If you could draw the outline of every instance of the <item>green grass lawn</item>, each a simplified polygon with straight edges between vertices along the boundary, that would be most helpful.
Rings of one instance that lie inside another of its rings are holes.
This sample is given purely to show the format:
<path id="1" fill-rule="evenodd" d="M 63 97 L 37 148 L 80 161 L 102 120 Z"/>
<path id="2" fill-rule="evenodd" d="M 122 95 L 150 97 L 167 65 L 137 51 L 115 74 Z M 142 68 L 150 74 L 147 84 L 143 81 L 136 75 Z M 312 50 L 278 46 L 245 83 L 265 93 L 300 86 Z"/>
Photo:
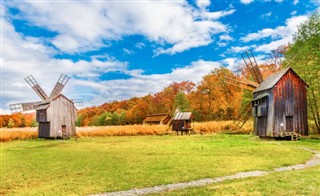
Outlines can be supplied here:
<path id="1" fill-rule="evenodd" d="M 148 136 L 92 138 L 83 138 L 76 140 L 35 140 L 10 142 L 1 144 L 1 175 L 0 194 L 19 195 L 84 195 L 96 193 L 147 187 L 163 184 L 181 182 L 205 178 L 211 178 L 234 174 L 241 171 L 262 170 L 269 170 L 273 168 L 301 163 L 311 158 L 312 154 L 296 147 L 301 146 L 320 150 L 319 140 L 305 139 L 297 142 L 279 141 L 267 141 L 244 135 L 194 135 L 192 136 Z M 202 187 L 201 191 L 207 192 L 211 187 Z M 258 180 L 253 178 L 253 183 Z"/>

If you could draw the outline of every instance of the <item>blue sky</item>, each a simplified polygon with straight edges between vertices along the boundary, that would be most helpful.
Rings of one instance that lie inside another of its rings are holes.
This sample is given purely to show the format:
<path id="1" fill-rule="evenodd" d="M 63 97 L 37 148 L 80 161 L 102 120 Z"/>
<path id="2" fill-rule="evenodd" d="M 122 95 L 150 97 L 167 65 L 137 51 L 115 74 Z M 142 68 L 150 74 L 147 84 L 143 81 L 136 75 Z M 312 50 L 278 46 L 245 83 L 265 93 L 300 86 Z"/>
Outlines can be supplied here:
<path id="1" fill-rule="evenodd" d="M 269 52 L 281 45 L 287 44 L 292 40 L 292 36 L 296 31 L 298 25 L 305 21 L 310 14 L 319 8 L 320 2 L 315 0 L 227 0 L 209 1 L 205 0 L 151 1 L 144 0 L 98 1 L 21 1 L 10 0 L 1 2 L 1 66 L 2 70 L 1 109 L 2 113 L 9 113 L 9 104 L 27 102 L 39 100 L 36 95 L 23 79 L 32 73 L 48 95 L 62 72 L 72 77 L 63 92 L 68 98 L 82 98 L 86 106 L 99 105 L 105 102 L 127 99 L 136 96 L 142 96 L 160 91 L 170 83 L 188 80 L 198 83 L 204 75 L 219 66 L 225 66 L 232 70 L 242 64 L 241 55 L 244 51 L 252 49 L 259 63 L 263 63 L 266 59 Z"/>

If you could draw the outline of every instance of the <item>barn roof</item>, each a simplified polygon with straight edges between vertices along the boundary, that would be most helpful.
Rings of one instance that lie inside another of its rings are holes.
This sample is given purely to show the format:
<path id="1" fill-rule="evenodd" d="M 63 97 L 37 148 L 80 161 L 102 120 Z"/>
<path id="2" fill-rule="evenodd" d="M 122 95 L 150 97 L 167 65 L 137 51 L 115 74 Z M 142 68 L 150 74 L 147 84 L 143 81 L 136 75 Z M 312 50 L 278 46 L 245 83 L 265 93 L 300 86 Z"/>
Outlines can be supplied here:
<path id="1" fill-rule="evenodd" d="M 176 113 L 173 119 L 174 120 L 190 120 L 192 116 L 192 112 L 179 112 L 177 113 Z"/>
<path id="2" fill-rule="evenodd" d="M 290 70 L 292 70 L 299 78 L 298 74 L 295 73 L 291 67 L 289 67 L 273 74 L 270 76 L 265 80 L 253 91 L 254 93 L 273 88 L 280 79 Z"/>
<path id="3" fill-rule="evenodd" d="M 163 120 L 169 116 L 168 114 L 163 113 L 161 114 L 155 114 L 149 115 L 142 121 L 147 122 L 156 122 L 160 121 L 159 122 Z"/>

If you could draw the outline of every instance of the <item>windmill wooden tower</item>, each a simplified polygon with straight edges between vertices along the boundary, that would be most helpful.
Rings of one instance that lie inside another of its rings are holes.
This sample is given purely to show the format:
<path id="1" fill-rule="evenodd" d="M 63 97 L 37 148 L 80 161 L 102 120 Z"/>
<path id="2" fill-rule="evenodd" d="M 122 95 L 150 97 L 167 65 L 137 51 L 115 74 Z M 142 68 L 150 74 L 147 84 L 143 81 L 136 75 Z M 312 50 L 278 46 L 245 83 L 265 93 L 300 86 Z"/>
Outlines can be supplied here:
<path id="1" fill-rule="evenodd" d="M 257 136 L 264 137 L 272 137 L 276 138 L 283 137 L 295 137 L 298 135 L 308 135 L 307 110 L 307 85 L 291 67 L 287 68 L 273 74 L 264 80 L 252 52 L 250 55 L 247 51 L 246 53 L 248 61 L 242 55 L 242 57 L 255 83 L 241 80 L 226 79 L 231 83 L 241 85 L 248 89 L 251 89 L 253 93 L 253 99 L 248 104 L 240 113 L 238 118 L 233 122 L 241 128 L 253 114 L 254 120 L 254 131 Z"/>
<path id="2" fill-rule="evenodd" d="M 25 78 L 25 80 L 36 93 L 40 97 L 41 101 L 24 103 L 12 104 L 10 106 L 12 113 L 14 113 L 32 110 L 36 110 L 36 120 L 39 124 L 38 129 L 38 138 L 66 138 L 77 135 L 76 134 L 75 122 L 77 118 L 77 110 L 75 104 L 81 105 L 82 101 L 78 99 L 74 101 L 69 99 L 62 94 L 61 93 L 66 84 L 70 78 L 62 73 L 49 96 L 47 95 L 37 82 L 32 75 Z"/>

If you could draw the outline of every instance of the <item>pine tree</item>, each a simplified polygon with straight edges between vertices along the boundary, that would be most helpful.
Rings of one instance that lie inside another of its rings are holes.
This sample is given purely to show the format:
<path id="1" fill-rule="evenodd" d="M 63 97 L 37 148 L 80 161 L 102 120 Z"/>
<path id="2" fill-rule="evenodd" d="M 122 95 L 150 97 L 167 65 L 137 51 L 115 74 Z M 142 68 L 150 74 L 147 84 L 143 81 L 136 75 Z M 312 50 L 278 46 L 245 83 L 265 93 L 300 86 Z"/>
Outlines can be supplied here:
<path id="1" fill-rule="evenodd" d="M 12 128 L 15 127 L 15 124 L 13 119 L 11 117 L 8 122 L 8 128 Z"/>
<path id="2" fill-rule="evenodd" d="M 190 110 L 190 104 L 184 92 L 181 91 L 177 93 L 174 99 L 175 103 L 175 106 L 182 112 L 184 112 Z"/>

